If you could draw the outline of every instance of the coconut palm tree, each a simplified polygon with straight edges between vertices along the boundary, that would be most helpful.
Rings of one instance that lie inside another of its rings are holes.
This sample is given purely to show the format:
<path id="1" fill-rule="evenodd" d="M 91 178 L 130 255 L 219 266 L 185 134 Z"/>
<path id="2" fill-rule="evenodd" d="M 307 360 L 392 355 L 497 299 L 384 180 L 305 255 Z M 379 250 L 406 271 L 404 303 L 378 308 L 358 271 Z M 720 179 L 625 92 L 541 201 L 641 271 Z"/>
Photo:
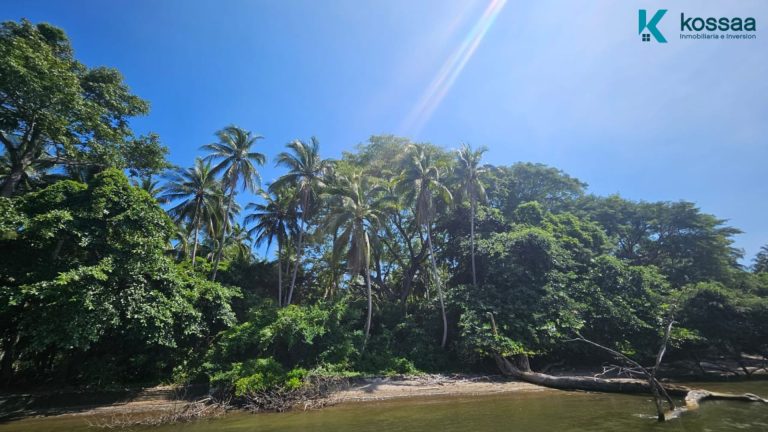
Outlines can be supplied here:
<path id="1" fill-rule="evenodd" d="M 228 219 L 238 184 L 245 190 L 255 191 L 260 181 L 260 175 L 255 165 L 263 165 L 266 161 L 266 155 L 253 151 L 252 147 L 262 136 L 254 135 L 250 132 L 236 126 L 230 125 L 216 133 L 220 142 L 205 145 L 200 148 L 210 152 L 205 159 L 210 160 L 219 160 L 213 169 L 215 175 L 221 174 L 227 199 L 226 208 L 223 213 L 223 225 L 217 253 L 215 259 L 211 279 L 215 280 L 222 254 L 229 224 Z"/>
<path id="2" fill-rule="evenodd" d="M 442 288 L 434 253 L 431 225 L 436 215 L 437 200 L 449 205 L 452 201 L 452 194 L 443 182 L 444 169 L 433 160 L 431 152 L 425 145 L 413 144 L 409 150 L 411 159 L 401 177 L 398 187 L 405 199 L 413 205 L 416 224 L 425 228 L 427 236 L 427 243 L 435 282 L 437 287 L 443 322 L 443 333 L 441 347 L 445 347 L 447 336 L 447 319 Z"/>
<path id="3" fill-rule="evenodd" d="M 186 169 L 178 168 L 170 174 L 159 199 L 165 202 L 181 201 L 167 212 L 176 220 L 179 225 L 184 221 L 189 221 L 190 227 L 193 231 L 192 268 L 194 268 L 198 249 L 200 230 L 211 225 L 217 216 L 213 213 L 221 196 L 221 187 L 212 170 L 211 164 L 198 158 L 193 167 Z"/>
<path id="4" fill-rule="evenodd" d="M 334 255 L 341 255 L 341 251 L 347 248 L 347 265 L 350 275 L 354 278 L 364 270 L 367 298 L 367 315 L 365 327 L 365 341 L 367 342 L 370 332 L 372 316 L 372 300 L 370 268 L 371 244 L 376 241 L 378 231 L 385 222 L 387 210 L 391 208 L 393 201 L 391 197 L 383 194 L 384 189 L 377 186 L 373 181 L 359 173 L 355 173 L 348 177 L 339 177 L 336 184 L 327 189 L 327 193 L 333 198 L 326 224 L 328 232 L 336 233 L 334 244 Z"/>
<path id="5" fill-rule="evenodd" d="M 259 247 L 266 242 L 268 254 L 272 241 L 276 241 L 278 249 L 277 253 L 278 275 L 278 305 L 283 306 L 282 277 L 282 259 L 284 246 L 293 233 L 297 231 L 297 215 L 292 192 L 288 187 L 277 192 L 269 193 L 263 190 L 258 193 L 265 202 L 261 203 L 250 203 L 245 207 L 252 212 L 245 216 L 244 224 L 256 223 L 248 232 L 254 239 L 254 244 Z"/>
<path id="6" fill-rule="evenodd" d="M 484 146 L 474 151 L 471 146 L 467 144 L 463 144 L 461 148 L 457 153 L 457 161 L 456 172 L 459 181 L 461 197 L 469 199 L 470 207 L 470 230 L 472 283 L 476 289 L 477 285 L 475 255 L 475 218 L 477 203 L 484 200 L 486 196 L 485 189 L 480 177 L 487 170 L 479 164 L 483 155 L 487 150 Z"/>
<path id="7" fill-rule="evenodd" d="M 286 167 L 289 171 L 270 185 L 270 191 L 277 192 L 288 187 L 294 188 L 298 198 L 297 207 L 300 212 L 301 225 L 299 230 L 296 248 L 296 258 L 292 274 L 291 281 L 285 305 L 291 304 L 298 270 L 301 262 L 306 232 L 321 190 L 325 186 L 324 177 L 331 168 L 330 162 L 321 159 L 319 152 L 319 141 L 313 136 L 309 144 L 298 139 L 286 145 L 290 152 L 281 152 L 277 157 L 277 165 Z"/>
<path id="8" fill-rule="evenodd" d="M 152 175 L 141 176 L 139 179 L 133 179 L 132 182 L 133 186 L 141 189 L 145 191 L 159 203 L 164 203 L 164 199 L 162 197 L 163 192 L 163 188 L 160 184 L 159 180 L 155 180 Z"/>
<path id="9" fill-rule="evenodd" d="M 252 257 L 252 242 L 248 230 L 243 226 L 237 223 L 232 223 L 230 232 L 226 239 L 225 247 L 229 250 L 235 249 L 238 259 L 250 261 Z"/>
<path id="10" fill-rule="evenodd" d="M 217 198 L 214 202 L 211 211 L 211 216 L 208 223 L 205 227 L 206 239 L 206 244 L 208 251 L 207 259 L 213 263 L 222 245 L 221 241 L 222 237 L 221 233 L 225 226 L 225 220 L 222 215 L 226 211 L 228 204 L 228 196 L 220 189 Z M 237 217 L 241 213 L 242 207 L 234 200 L 229 207 L 229 212 L 226 218 L 226 227 L 231 228 L 224 240 L 224 248 L 231 244 L 228 238 L 233 235 Z"/>
<path id="11" fill-rule="evenodd" d="M 190 240 L 189 226 L 182 221 L 182 222 L 175 224 L 175 229 L 169 242 L 175 253 L 176 260 L 179 261 L 185 256 L 189 255 L 189 238 Z M 172 243 L 175 239 L 175 245 Z"/>

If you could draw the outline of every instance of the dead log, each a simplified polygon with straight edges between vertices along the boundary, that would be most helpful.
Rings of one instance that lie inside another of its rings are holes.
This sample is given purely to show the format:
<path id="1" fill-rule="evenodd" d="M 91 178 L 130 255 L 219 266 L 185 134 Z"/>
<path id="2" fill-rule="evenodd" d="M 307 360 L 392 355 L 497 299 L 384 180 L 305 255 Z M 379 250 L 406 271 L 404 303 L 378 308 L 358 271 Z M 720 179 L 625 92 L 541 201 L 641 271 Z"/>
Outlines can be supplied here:
<path id="1" fill-rule="evenodd" d="M 495 355 L 495 360 L 499 369 L 503 375 L 513 377 L 531 383 L 547 387 L 564 390 L 579 390 L 614 393 L 637 394 L 651 394 L 650 383 L 646 380 L 623 378 L 609 379 L 603 378 L 580 376 L 558 376 L 529 371 L 523 371 L 519 369 L 509 360 L 499 355 Z M 665 384 L 665 389 L 670 395 L 685 396 L 690 391 L 689 387 Z"/>
<path id="2" fill-rule="evenodd" d="M 657 355 L 655 365 L 651 372 L 621 353 L 587 339 L 578 334 L 577 340 L 588 343 L 610 353 L 616 357 L 626 362 L 648 376 L 648 380 L 630 379 L 607 379 L 595 377 L 557 376 L 534 372 L 530 368 L 527 355 L 523 354 L 516 357 L 516 365 L 500 354 L 494 352 L 494 358 L 497 366 L 503 375 L 513 377 L 529 383 L 562 390 L 576 390 L 615 393 L 636 394 L 652 394 L 657 408 L 659 421 L 663 421 L 669 418 L 674 418 L 684 411 L 697 409 L 701 401 L 708 399 L 733 400 L 751 402 L 759 402 L 768 404 L 768 400 L 753 394 L 747 393 L 739 395 L 735 394 L 712 392 L 700 389 L 695 389 L 680 385 L 666 384 L 662 385 L 655 376 L 665 352 L 674 320 L 670 320 L 666 330 L 663 342 Z M 684 396 L 685 406 L 677 408 L 669 395 Z M 660 391 L 665 396 L 671 408 L 669 412 L 663 412 L 660 402 Z M 498 336 L 498 330 L 493 313 L 488 312 L 494 334 Z"/>
<path id="3" fill-rule="evenodd" d="M 599 392 L 631 394 L 652 394 L 652 389 L 649 380 L 631 379 L 609 379 L 593 377 L 571 376 L 556 376 L 530 371 L 522 371 L 506 358 L 500 355 L 496 354 L 494 358 L 499 369 L 503 375 L 513 377 L 529 383 L 540 385 L 546 387 L 564 390 L 577 390 Z M 729 400 L 751 402 L 758 402 L 768 404 L 768 400 L 753 394 L 734 394 L 714 392 L 674 384 L 662 383 L 662 387 L 670 395 L 684 397 L 685 406 L 670 411 L 665 414 L 665 418 L 672 418 L 685 411 L 697 409 L 703 400 L 712 399 Z"/>

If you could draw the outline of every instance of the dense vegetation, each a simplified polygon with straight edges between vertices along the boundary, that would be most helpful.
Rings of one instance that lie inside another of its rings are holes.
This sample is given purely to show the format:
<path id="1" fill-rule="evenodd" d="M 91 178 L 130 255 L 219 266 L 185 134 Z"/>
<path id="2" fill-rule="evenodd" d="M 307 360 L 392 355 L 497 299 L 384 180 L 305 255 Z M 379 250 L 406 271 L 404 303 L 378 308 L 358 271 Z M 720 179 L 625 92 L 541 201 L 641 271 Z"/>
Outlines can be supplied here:
<path id="1" fill-rule="evenodd" d="M 130 92 L 116 69 L 87 67 L 76 61 L 65 33 L 52 25 L 6 22 L 0 28 L 0 185 L 0 362 L 3 384 L 208 382 L 241 394 L 273 387 L 296 388 L 310 375 L 493 369 L 489 353 L 526 354 L 534 364 L 564 359 L 572 363 L 600 361 L 599 353 L 564 341 L 577 333 L 643 361 L 654 355 L 665 323 L 675 318 L 672 357 L 768 355 L 768 248 L 763 249 L 750 270 L 738 265 L 742 255 L 731 244 L 738 231 L 689 202 L 634 202 L 617 196 L 601 197 L 587 194 L 586 184 L 554 168 L 530 162 L 498 167 L 482 163 L 486 150 L 463 145 L 457 152 L 392 136 L 374 136 L 337 160 L 323 159 L 317 139 L 292 142 L 276 155 L 255 134 L 231 125 L 220 130 L 191 168 L 171 168 L 157 134 L 135 137 L 127 120 L 148 111 L 148 104 Z M 271 184 L 261 186 L 258 171 L 267 162 L 285 168 L 284 175 Z M 237 201 L 242 190 L 255 192 L 256 203 Z M 267 260 L 256 257 L 257 248 L 269 251 Z"/>

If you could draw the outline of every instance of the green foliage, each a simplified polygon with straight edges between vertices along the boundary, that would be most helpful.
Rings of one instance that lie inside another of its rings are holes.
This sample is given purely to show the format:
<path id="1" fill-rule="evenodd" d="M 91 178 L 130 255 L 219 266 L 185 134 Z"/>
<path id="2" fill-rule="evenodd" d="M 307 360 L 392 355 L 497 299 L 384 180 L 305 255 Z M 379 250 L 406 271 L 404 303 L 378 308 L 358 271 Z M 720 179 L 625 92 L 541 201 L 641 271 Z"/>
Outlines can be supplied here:
<path id="1" fill-rule="evenodd" d="M 695 329 L 696 333 L 704 339 L 693 340 L 695 345 L 714 348 L 723 354 L 748 352 L 746 353 L 765 354 L 768 350 L 768 330 L 764 324 L 768 318 L 768 300 L 766 296 L 727 287 L 717 282 L 708 282 L 687 286 L 683 295 L 683 302 L 680 314 L 680 321 L 686 328 Z"/>
<path id="2" fill-rule="evenodd" d="M 515 209 L 512 215 L 512 220 L 518 223 L 527 225 L 538 226 L 543 222 L 546 213 L 543 207 L 540 203 L 534 201 L 532 202 L 527 202 L 522 204 Z"/>
<path id="3" fill-rule="evenodd" d="M 0 240 L 11 240 L 16 238 L 18 232 L 24 224 L 26 217 L 16 209 L 13 200 L 4 197 L 0 197 Z"/>
<path id="4" fill-rule="evenodd" d="M 527 202 L 539 202 L 546 209 L 550 211 L 559 211 L 566 210 L 574 200 L 582 196 L 587 185 L 557 169 L 542 164 L 524 163 L 518 163 L 511 166 L 502 166 L 488 172 L 486 182 L 493 185 L 488 194 L 491 205 L 501 210 L 505 216 L 510 217 L 516 208 L 520 205 Z"/>
<path id="5" fill-rule="evenodd" d="M 290 305 L 279 309 L 270 301 L 266 301 L 252 309 L 245 321 L 222 333 L 208 354 L 206 368 L 209 375 L 213 378 L 223 370 L 231 370 L 233 364 L 240 363 L 255 357 L 265 358 L 269 356 L 289 368 L 300 367 L 310 368 L 322 363 L 350 365 L 357 353 L 355 346 L 360 346 L 360 333 L 351 332 L 348 326 L 354 323 L 347 305 L 343 302 L 331 305 L 319 303 L 307 306 Z"/>
<path id="6" fill-rule="evenodd" d="M 2 183 L 2 196 L 10 196 L 29 174 L 30 167 L 43 163 L 48 165 L 82 163 L 133 169 L 138 172 L 157 171 L 165 166 L 165 150 L 154 135 L 134 140 L 128 124 L 129 117 L 146 114 L 149 108 L 148 103 L 132 94 L 117 70 L 104 67 L 89 68 L 75 59 L 68 39 L 61 29 L 45 23 L 35 25 L 23 19 L 20 23 L 7 21 L 0 25 L 0 95 L 4 109 L 0 110 L 0 138 L 9 163 L 8 172 Z"/>
<path id="7" fill-rule="evenodd" d="M 296 390 L 302 386 L 307 375 L 307 370 L 300 368 L 294 368 L 287 372 L 279 362 L 270 357 L 267 358 L 258 358 L 232 364 L 230 369 L 216 374 L 211 377 L 211 385 L 224 389 L 231 388 L 236 396 L 244 396 L 251 393 L 264 391 L 277 388 L 282 388 L 288 390 Z"/>
<path id="8" fill-rule="evenodd" d="M 527 352 L 539 352 L 548 350 L 561 339 L 565 331 L 579 324 L 573 313 L 572 301 L 567 294 L 568 285 L 574 278 L 566 269 L 573 260 L 553 234 L 540 228 L 522 227 L 514 231 L 496 234 L 478 242 L 479 255 L 494 271 L 483 278 L 480 293 L 461 288 L 456 301 L 463 314 L 468 314 L 462 331 L 484 328 L 481 320 L 490 320 L 488 314 L 493 314 L 497 322 L 499 334 L 502 338 L 496 339 L 489 345 L 487 332 L 477 340 L 481 342 L 477 347 L 469 346 L 465 351 L 482 351 L 495 344 L 500 344 L 507 350 L 523 350 Z"/>
<path id="9" fill-rule="evenodd" d="M 178 168 L 165 176 L 167 151 L 156 134 L 135 137 L 128 120 L 148 112 L 149 104 L 131 93 L 117 69 L 88 67 L 76 60 L 65 32 L 51 25 L 24 21 L 0 23 L 0 257 L 0 373 L 6 382 L 100 383 L 165 379 L 204 380 L 239 395 L 276 389 L 297 390 L 309 375 L 397 374 L 481 368 L 491 354 L 596 358 L 586 349 L 562 343 L 577 332 L 640 359 L 650 358 L 657 348 L 662 324 L 676 318 L 671 343 L 673 353 L 714 350 L 720 355 L 768 352 L 768 248 L 760 250 L 751 273 L 740 268 L 732 237 L 740 232 L 689 202 L 635 202 L 618 197 L 585 196 L 586 184 L 553 167 L 529 163 L 500 166 L 480 165 L 486 149 L 464 145 L 456 152 L 394 136 L 374 136 L 335 162 L 321 158 L 318 139 L 291 141 L 274 161 L 287 171 L 262 192 L 257 168 L 268 158 L 254 149 L 260 137 L 235 126 L 225 127 L 192 168 Z M 239 226 L 238 189 L 256 191 L 260 197 Z M 277 245 L 276 262 L 254 260 L 251 244 L 272 246 Z M 133 187 L 123 170 L 135 177 Z M 170 203 L 166 212 L 157 203 Z"/>
<path id="10" fill-rule="evenodd" d="M 461 335 L 460 353 L 465 362 L 474 363 L 483 358 L 489 357 L 496 353 L 505 356 L 511 356 L 521 354 L 533 354 L 525 349 L 522 344 L 494 330 L 492 323 L 495 321 L 495 316 L 492 320 L 493 313 L 489 312 L 483 315 L 474 310 L 467 310 L 461 317 L 459 324 Z M 508 329 L 503 326 L 502 330 Z"/>
<path id="11" fill-rule="evenodd" d="M 667 278 L 674 287 L 679 288 L 687 284 L 711 280 L 726 283 L 730 282 L 734 272 L 738 267 L 737 261 L 742 253 L 732 247 L 733 236 L 741 232 L 737 229 L 725 226 L 725 221 L 712 215 L 702 213 L 693 203 L 683 201 L 679 202 L 639 203 L 628 201 L 616 196 L 606 198 L 588 197 L 580 203 L 581 211 L 604 227 L 608 235 L 614 238 L 617 245 L 616 256 L 637 265 L 652 265 L 657 267 Z"/>
<path id="12" fill-rule="evenodd" d="M 163 172 L 172 166 L 165 160 L 168 154 L 168 148 L 161 144 L 159 135 L 150 132 L 150 134 L 129 140 L 124 144 L 125 164 L 133 177 L 144 178 Z"/>
<path id="13" fill-rule="evenodd" d="M 7 343 L 2 349 L 16 351 L 19 373 L 36 376 L 52 373 L 73 362 L 84 363 L 99 362 L 104 370 L 114 369 L 115 375 L 98 379 L 127 380 L 156 375 L 170 368 L 175 357 L 183 355 L 200 342 L 231 323 L 234 317 L 229 304 L 238 291 L 185 274 L 164 254 L 174 225 L 146 192 L 130 185 L 127 178 L 118 170 L 108 170 L 96 176 L 88 186 L 66 180 L 16 200 L 27 220 L 15 239 L 0 241 L 0 251 L 19 254 L 13 262 L 0 264 L 0 313 L 4 317 L 1 331 Z M 48 367 L 39 369 L 39 360 L 45 360 Z M 66 378 L 87 380 L 86 375 Z M 87 373 L 86 367 L 76 373 Z"/>
<path id="14" fill-rule="evenodd" d="M 662 276 L 653 268 L 631 266 L 613 257 L 603 255 L 596 258 L 587 275 L 581 280 L 573 285 L 572 296 L 577 303 L 580 317 L 584 322 L 581 333 L 589 339 L 597 341 L 607 346 L 627 352 L 634 352 L 649 356 L 653 356 L 658 348 L 659 332 L 668 313 L 664 300 L 669 293 L 668 285 Z"/>
<path id="15" fill-rule="evenodd" d="M 753 269 L 755 273 L 768 273 L 768 245 L 763 246 L 754 259 Z"/>

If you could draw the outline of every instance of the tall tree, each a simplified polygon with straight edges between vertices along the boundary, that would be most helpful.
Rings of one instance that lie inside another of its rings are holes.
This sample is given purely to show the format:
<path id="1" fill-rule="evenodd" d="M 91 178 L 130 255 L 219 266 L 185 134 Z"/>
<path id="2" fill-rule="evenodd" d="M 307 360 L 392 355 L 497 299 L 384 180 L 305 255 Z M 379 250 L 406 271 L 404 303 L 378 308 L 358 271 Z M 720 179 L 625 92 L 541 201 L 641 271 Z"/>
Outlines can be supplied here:
<path id="1" fill-rule="evenodd" d="M 457 164 L 456 169 L 459 180 L 461 196 L 468 199 L 470 204 L 470 230 L 472 283 L 475 288 L 477 287 L 476 267 L 475 258 L 475 215 L 478 202 L 486 198 L 485 188 L 480 176 L 487 170 L 480 165 L 483 154 L 488 150 L 484 146 L 474 151 L 471 146 L 467 144 L 463 144 L 461 148 L 457 153 Z"/>
<path id="2" fill-rule="evenodd" d="M 431 153 L 427 147 L 423 145 L 416 144 L 411 146 L 410 150 L 411 156 L 411 162 L 404 171 L 400 185 L 400 190 L 413 205 L 416 224 L 425 228 L 428 248 L 435 282 L 437 287 L 443 323 L 443 332 L 441 347 L 445 347 L 448 327 L 441 281 L 435 258 L 431 226 L 436 216 L 437 200 L 449 205 L 452 201 L 452 195 L 448 188 L 443 182 L 444 168 L 434 161 Z"/>
<path id="3" fill-rule="evenodd" d="M 221 174 L 227 198 L 226 208 L 223 214 L 223 225 L 217 254 L 215 258 L 211 280 L 215 280 L 225 243 L 228 225 L 228 219 L 238 184 L 244 189 L 255 191 L 260 181 L 260 175 L 255 165 L 263 165 L 266 161 L 266 155 L 253 151 L 252 147 L 262 136 L 254 135 L 250 132 L 236 126 L 231 125 L 217 132 L 218 142 L 205 145 L 201 148 L 210 152 L 205 160 L 220 160 L 212 170 L 215 175 Z"/>
<path id="4" fill-rule="evenodd" d="M 768 272 L 768 245 L 764 245 L 761 249 L 756 256 L 754 260 L 754 264 L 753 268 L 755 273 Z"/>
<path id="5" fill-rule="evenodd" d="M 366 285 L 367 303 L 367 315 L 365 327 L 365 341 L 367 342 L 370 332 L 372 316 L 372 296 L 370 271 L 371 261 L 371 243 L 375 241 L 378 231 L 385 221 L 387 206 L 391 201 L 390 197 L 383 195 L 383 189 L 377 186 L 367 177 L 358 172 L 346 178 L 339 178 L 338 183 L 328 189 L 328 193 L 334 197 L 334 204 L 329 213 L 327 221 L 328 232 L 336 233 L 334 244 L 335 255 L 341 255 L 340 251 L 347 247 L 347 265 L 351 276 L 355 277 L 364 271 Z"/>
<path id="6" fill-rule="evenodd" d="M 537 200 L 546 210 L 558 212 L 568 210 L 575 200 L 583 196 L 587 184 L 569 175 L 558 169 L 541 164 L 527 163 L 520 162 L 510 166 L 498 166 L 487 174 L 489 184 L 494 186 L 488 190 L 488 198 L 491 205 L 501 210 L 504 215 L 509 217 L 520 204 Z"/>
<path id="7" fill-rule="evenodd" d="M 177 169 L 171 173 L 160 197 L 162 201 L 170 202 L 181 201 L 170 209 L 169 213 L 177 222 L 188 221 L 193 232 L 192 267 L 194 268 L 198 249 L 200 230 L 205 226 L 210 226 L 214 218 L 219 217 L 213 212 L 217 208 L 216 202 L 221 195 L 221 187 L 212 170 L 210 163 L 197 158 L 193 167 L 186 169 Z"/>
<path id="8" fill-rule="evenodd" d="M 660 269 L 674 287 L 681 287 L 687 284 L 708 281 L 719 281 L 727 284 L 731 281 L 734 270 L 739 268 L 738 262 L 743 252 L 733 247 L 733 236 L 742 233 L 737 229 L 726 225 L 726 220 L 701 212 L 694 203 L 684 201 L 674 202 L 632 202 L 615 195 L 604 198 L 591 196 L 583 199 L 579 203 L 584 212 L 603 226 L 607 234 L 618 239 L 617 256 L 636 265 L 653 265 Z"/>
<path id="9" fill-rule="evenodd" d="M 245 207 L 252 212 L 245 216 L 244 223 L 247 225 L 255 223 L 249 230 L 249 234 L 254 237 L 256 247 L 266 243 L 268 252 L 274 240 L 277 244 L 278 284 L 278 305 L 282 306 L 283 302 L 282 259 L 284 246 L 293 232 L 297 231 L 297 214 L 293 198 L 287 189 L 283 189 L 277 192 L 268 193 L 262 190 L 259 194 L 264 202 L 260 203 L 250 203 Z"/>
<path id="10" fill-rule="evenodd" d="M 101 167 L 134 168 L 139 171 L 149 167 L 163 165 L 165 151 L 156 139 L 134 139 L 128 121 L 130 117 L 147 114 L 149 107 L 147 102 L 132 94 L 117 69 L 103 67 L 89 68 L 76 60 L 69 40 L 61 29 L 44 23 L 35 25 L 25 19 L 18 23 L 9 21 L 0 24 L 0 98 L 0 140 L 10 163 L 8 172 L 0 186 L 0 195 L 7 197 L 14 193 L 33 165 L 43 163 L 51 165 L 93 165 Z"/>
<path id="11" fill-rule="evenodd" d="M 291 281 L 285 306 L 291 303 L 295 286 L 298 269 L 301 263 L 307 227 L 312 216 L 321 190 L 325 186 L 324 176 L 331 167 L 328 161 L 321 159 L 319 152 L 319 141 L 313 136 L 308 144 L 298 139 L 286 145 L 290 152 L 281 152 L 277 157 L 277 165 L 286 167 L 289 171 L 274 182 L 269 187 L 271 191 L 278 191 L 288 187 L 294 187 L 298 196 L 298 206 L 301 221 L 296 248 L 296 259 L 291 277 Z"/>

